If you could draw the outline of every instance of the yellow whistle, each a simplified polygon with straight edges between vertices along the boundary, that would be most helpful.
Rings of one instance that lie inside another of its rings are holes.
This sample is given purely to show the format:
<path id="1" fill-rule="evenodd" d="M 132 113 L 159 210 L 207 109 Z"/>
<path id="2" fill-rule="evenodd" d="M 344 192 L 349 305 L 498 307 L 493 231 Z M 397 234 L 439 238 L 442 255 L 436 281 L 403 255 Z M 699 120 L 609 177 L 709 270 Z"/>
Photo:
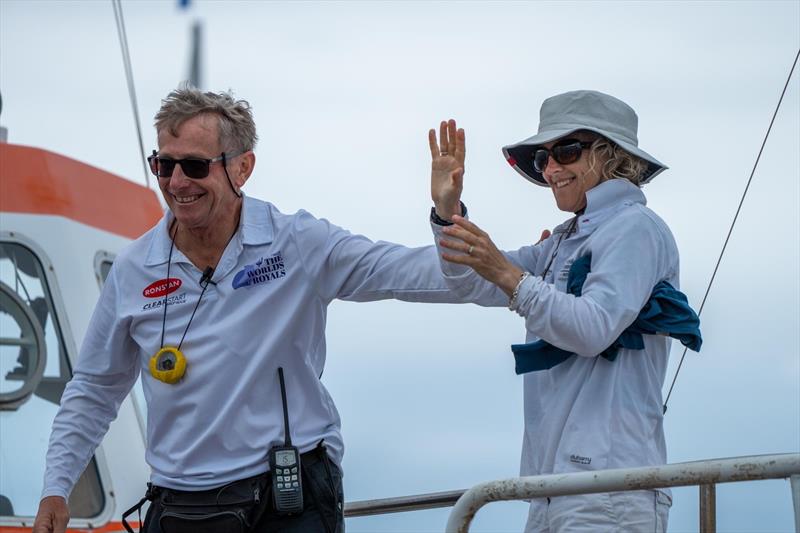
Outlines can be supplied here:
<path id="1" fill-rule="evenodd" d="M 151 375 L 158 380 L 170 384 L 174 384 L 181 380 L 185 373 L 186 369 L 186 359 L 182 352 L 176 348 L 171 346 L 167 346 L 160 349 L 149 361 L 149 367 Z"/>

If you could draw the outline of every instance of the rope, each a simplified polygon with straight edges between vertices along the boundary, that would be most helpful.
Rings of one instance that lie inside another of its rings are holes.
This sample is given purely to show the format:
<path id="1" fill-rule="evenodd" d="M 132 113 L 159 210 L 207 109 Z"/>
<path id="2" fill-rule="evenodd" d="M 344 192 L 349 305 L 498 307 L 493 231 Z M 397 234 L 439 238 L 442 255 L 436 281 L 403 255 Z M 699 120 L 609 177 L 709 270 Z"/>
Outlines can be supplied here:
<path id="1" fill-rule="evenodd" d="M 147 166 L 139 116 L 129 49 L 122 10 L 121 0 L 112 0 L 112 4 L 114 9 L 115 19 L 119 38 L 128 89 L 135 123 L 143 168 L 147 189 L 151 188 L 149 174 Z"/>
<path id="2" fill-rule="evenodd" d="M 725 252 L 741 209 L 748 191 L 761 156 L 787 89 L 795 68 L 800 57 L 800 49 L 798 51 L 783 89 L 764 138 L 740 201 L 717 261 L 698 312 L 699 317 L 702 312 L 722 259 Z M 666 399 L 663 406 L 663 413 L 666 414 L 667 408 L 667 404 L 672 393 L 673 389 L 688 349 L 685 347 Z"/>

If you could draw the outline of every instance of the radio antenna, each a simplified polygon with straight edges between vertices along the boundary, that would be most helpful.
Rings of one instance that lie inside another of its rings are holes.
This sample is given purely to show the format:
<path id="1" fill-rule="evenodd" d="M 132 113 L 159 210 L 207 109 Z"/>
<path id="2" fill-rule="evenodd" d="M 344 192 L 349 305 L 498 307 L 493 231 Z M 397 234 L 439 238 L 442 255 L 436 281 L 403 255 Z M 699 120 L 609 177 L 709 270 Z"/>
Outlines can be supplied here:
<path id="1" fill-rule="evenodd" d="M 283 405 L 284 425 L 285 429 L 285 446 L 291 446 L 291 437 L 288 414 L 288 410 L 285 386 L 284 376 L 282 367 L 279 367 L 278 370 L 281 392 L 282 401 Z"/>

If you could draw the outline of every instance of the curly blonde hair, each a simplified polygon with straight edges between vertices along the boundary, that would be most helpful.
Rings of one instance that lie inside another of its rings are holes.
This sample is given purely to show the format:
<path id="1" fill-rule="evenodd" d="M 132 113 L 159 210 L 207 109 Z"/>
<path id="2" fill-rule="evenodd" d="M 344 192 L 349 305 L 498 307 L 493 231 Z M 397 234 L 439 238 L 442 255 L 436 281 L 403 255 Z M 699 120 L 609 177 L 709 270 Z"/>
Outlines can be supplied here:
<path id="1" fill-rule="evenodd" d="M 589 158 L 590 168 L 594 168 L 598 162 L 603 162 L 600 171 L 601 181 L 613 179 L 627 179 L 639 187 L 641 178 L 648 167 L 647 161 L 631 154 L 612 141 L 604 137 L 600 136 L 591 143 Z"/>

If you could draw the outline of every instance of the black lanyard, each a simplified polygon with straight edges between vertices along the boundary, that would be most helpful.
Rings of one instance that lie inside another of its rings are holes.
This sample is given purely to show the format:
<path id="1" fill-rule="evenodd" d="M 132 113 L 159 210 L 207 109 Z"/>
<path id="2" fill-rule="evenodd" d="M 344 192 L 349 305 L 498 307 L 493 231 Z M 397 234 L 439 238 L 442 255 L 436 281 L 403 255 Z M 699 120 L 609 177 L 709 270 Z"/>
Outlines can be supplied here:
<path id="1" fill-rule="evenodd" d="M 208 267 L 204 272 L 201 278 L 200 282 L 202 289 L 201 293 L 198 299 L 179 343 L 176 349 L 180 350 L 183 342 L 201 301 L 213 275 L 214 268 Z M 164 301 L 164 309 L 162 323 L 161 344 L 161 348 L 164 348 L 164 340 L 168 301 L 168 294 L 165 294 Z M 171 259 L 174 247 L 174 235 L 171 239 L 171 244 L 168 257 L 167 278 L 167 284 L 169 284 L 171 263 Z"/>
<path id="2" fill-rule="evenodd" d="M 211 281 L 214 271 L 214 267 L 208 266 L 204 271 L 201 277 L 200 282 L 202 289 L 201 293 L 197 301 L 177 348 L 180 349 L 190 326 L 205 292 L 210 283 L 215 283 Z M 164 348 L 164 342 L 165 330 L 168 302 L 168 294 L 165 294 L 164 301 L 164 309 L 162 321 L 161 348 Z M 169 279 L 171 266 L 171 262 L 174 246 L 175 236 L 171 235 L 171 244 L 168 256 L 167 279 L 167 285 L 169 285 Z M 238 230 L 239 222 L 237 219 L 237 223 L 223 251 L 228 246 Z M 177 224 L 176 226 L 175 234 L 177 234 Z"/>
<path id="3" fill-rule="evenodd" d="M 547 265 L 541 277 L 544 282 L 547 273 L 548 273 L 557 254 L 562 241 L 570 235 L 574 233 L 578 218 L 581 214 L 576 214 L 574 218 L 573 218 L 565 232 L 562 233 L 556 245 L 554 250 L 551 255 Z"/>

